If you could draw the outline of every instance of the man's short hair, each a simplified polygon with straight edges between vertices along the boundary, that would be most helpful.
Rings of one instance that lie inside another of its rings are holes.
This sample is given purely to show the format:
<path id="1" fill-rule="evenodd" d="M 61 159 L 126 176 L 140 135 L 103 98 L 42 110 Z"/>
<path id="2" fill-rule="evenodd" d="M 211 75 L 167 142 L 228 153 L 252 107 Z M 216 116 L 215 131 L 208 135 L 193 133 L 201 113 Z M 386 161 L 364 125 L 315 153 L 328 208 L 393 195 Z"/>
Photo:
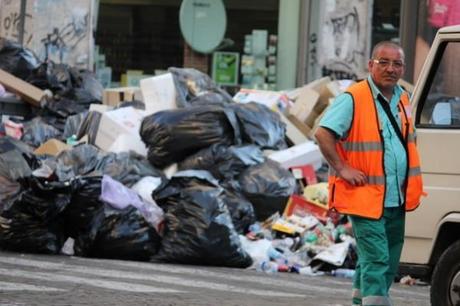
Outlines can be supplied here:
<path id="1" fill-rule="evenodd" d="M 375 58 L 376 53 L 382 48 L 385 47 L 390 47 L 401 50 L 403 57 L 405 57 L 404 52 L 402 48 L 398 43 L 391 41 L 382 41 L 378 43 L 373 47 L 371 55 L 371 58 Z"/>

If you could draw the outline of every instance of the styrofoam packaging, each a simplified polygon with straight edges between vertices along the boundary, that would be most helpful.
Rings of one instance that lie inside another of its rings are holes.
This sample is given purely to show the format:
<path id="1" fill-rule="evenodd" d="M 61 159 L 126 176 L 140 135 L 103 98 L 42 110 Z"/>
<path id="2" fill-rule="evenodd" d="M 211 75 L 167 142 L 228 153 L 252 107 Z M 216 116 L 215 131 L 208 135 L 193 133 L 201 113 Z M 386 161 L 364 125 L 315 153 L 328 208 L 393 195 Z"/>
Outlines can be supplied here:
<path id="1" fill-rule="evenodd" d="M 101 119 L 95 142 L 96 146 L 106 151 L 112 151 L 119 152 L 132 150 L 144 156 L 147 154 L 147 149 L 145 145 L 142 141 L 139 133 L 141 122 L 145 115 L 145 112 L 131 107 L 126 107 L 102 113 Z"/>
<path id="2" fill-rule="evenodd" d="M 310 164 L 317 170 L 321 167 L 322 163 L 322 155 L 318 147 L 313 141 L 309 141 L 304 143 L 296 145 L 287 149 L 279 151 L 275 151 L 267 157 L 280 163 L 282 167 L 287 169 L 296 166 L 300 166 Z"/>
<path id="3" fill-rule="evenodd" d="M 176 100 L 176 90 L 172 73 L 167 73 L 162 75 L 161 75 L 143 79 L 140 82 L 140 86 L 145 105 L 146 115 L 152 114 L 162 110 L 177 109 Z"/>

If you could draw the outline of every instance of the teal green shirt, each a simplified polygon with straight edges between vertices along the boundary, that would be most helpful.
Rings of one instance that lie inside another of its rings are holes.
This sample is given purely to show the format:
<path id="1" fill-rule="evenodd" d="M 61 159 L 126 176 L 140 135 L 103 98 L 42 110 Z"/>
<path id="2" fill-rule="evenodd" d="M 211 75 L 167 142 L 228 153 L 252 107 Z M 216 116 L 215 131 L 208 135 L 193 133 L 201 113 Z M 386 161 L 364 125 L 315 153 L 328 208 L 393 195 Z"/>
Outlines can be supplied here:
<path id="1" fill-rule="evenodd" d="M 407 161 L 406 152 L 384 111 L 377 99 L 378 94 L 383 96 L 374 83 L 370 75 L 368 79 L 377 109 L 379 118 L 381 124 L 384 143 L 384 160 L 386 180 L 385 207 L 395 207 L 404 202 L 404 190 L 402 189 L 407 169 Z M 335 132 L 339 138 L 343 139 L 346 137 L 351 125 L 353 113 L 353 102 L 352 97 L 348 94 L 340 94 L 328 108 L 325 113 L 320 122 L 320 126 L 327 128 Z M 390 104 L 391 111 L 401 129 L 401 119 L 397 107 L 403 90 L 398 84 L 394 89 Z"/>

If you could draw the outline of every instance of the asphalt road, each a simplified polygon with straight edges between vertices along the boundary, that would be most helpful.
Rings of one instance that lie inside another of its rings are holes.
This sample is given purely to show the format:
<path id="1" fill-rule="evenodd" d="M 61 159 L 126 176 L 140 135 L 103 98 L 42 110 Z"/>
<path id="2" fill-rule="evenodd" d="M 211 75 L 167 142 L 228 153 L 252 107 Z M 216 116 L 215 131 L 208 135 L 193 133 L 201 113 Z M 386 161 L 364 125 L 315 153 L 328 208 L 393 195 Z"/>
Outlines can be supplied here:
<path id="1" fill-rule="evenodd" d="M 0 306 L 47 305 L 127 305 L 190 306 L 270 306 L 281 305 L 298 306 L 321 305 L 328 306 L 351 305 L 350 298 L 351 280 L 325 276 L 307 276 L 289 273 L 265 274 L 253 270 L 164 264 L 141 262 L 93 259 L 64 256 L 50 256 L 0 252 Z M 429 286 L 408 286 L 395 284 L 391 292 L 395 306 L 429 306 Z"/>

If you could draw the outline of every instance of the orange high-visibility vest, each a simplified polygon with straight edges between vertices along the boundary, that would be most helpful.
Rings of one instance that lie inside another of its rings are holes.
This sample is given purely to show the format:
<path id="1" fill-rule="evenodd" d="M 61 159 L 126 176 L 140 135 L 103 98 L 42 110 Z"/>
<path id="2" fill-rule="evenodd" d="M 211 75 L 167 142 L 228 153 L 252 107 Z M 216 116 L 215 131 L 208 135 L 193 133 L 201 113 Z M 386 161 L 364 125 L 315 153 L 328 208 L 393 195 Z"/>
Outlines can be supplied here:
<path id="1" fill-rule="evenodd" d="M 373 219 L 379 219 L 383 213 L 386 183 L 385 177 L 384 152 L 384 144 L 377 107 L 371 92 L 370 84 L 365 80 L 350 87 L 347 91 L 353 98 L 354 109 L 352 123 L 348 134 L 346 138 L 337 142 L 337 152 L 344 162 L 355 168 L 364 172 L 367 177 L 367 183 L 363 186 L 352 186 L 343 179 L 337 176 L 332 168 L 329 177 L 329 208 L 344 214 L 355 215 Z M 410 211 L 416 209 L 420 202 L 420 198 L 423 193 L 423 188 L 419 156 L 417 151 L 408 95 L 404 92 L 401 96 L 398 106 L 400 113 L 402 132 L 407 153 L 407 163 L 408 167 L 404 186 L 405 194 L 405 210 Z"/>

